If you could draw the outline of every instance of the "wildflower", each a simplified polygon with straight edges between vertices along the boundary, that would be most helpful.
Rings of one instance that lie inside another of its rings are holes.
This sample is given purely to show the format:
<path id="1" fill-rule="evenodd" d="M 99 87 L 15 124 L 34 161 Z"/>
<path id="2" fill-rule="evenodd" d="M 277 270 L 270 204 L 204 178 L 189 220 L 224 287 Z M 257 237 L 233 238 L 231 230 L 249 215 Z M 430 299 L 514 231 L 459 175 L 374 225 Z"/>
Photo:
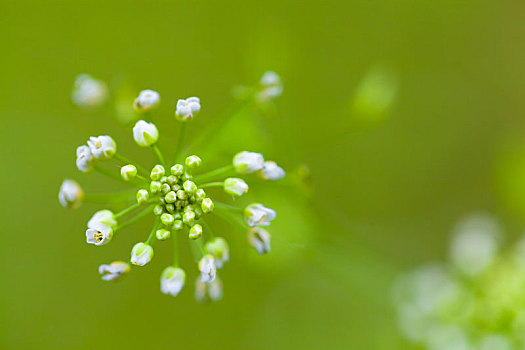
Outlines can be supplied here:
<path id="1" fill-rule="evenodd" d="M 183 122 L 191 121 L 196 114 L 200 111 L 201 107 L 200 103 L 200 99 L 196 97 L 191 97 L 186 99 L 179 99 L 177 103 L 175 115 L 176 119 Z"/>
<path id="2" fill-rule="evenodd" d="M 204 199 L 203 199 L 201 204 L 201 208 L 204 213 L 210 213 L 212 212 L 214 208 L 214 204 L 212 200 L 210 198 L 206 198 Z"/>
<path id="3" fill-rule="evenodd" d="M 101 274 L 103 280 L 108 281 L 112 281 L 120 279 L 123 275 L 128 273 L 130 270 L 129 264 L 121 261 L 115 261 L 110 264 L 103 264 L 99 266 L 99 274 Z"/>
<path id="4" fill-rule="evenodd" d="M 97 224 L 101 224 L 106 225 L 112 228 L 115 228 L 117 224 L 117 221 L 113 212 L 109 210 L 105 209 L 103 210 L 97 211 L 88 222 L 88 228 L 94 227 Z"/>
<path id="5" fill-rule="evenodd" d="M 182 289 L 184 285 L 185 281 L 185 272 L 180 268 L 169 266 L 164 269 L 161 275 L 161 291 L 163 294 L 170 295 L 174 297 L 178 295 Z"/>
<path id="6" fill-rule="evenodd" d="M 77 157 L 76 164 L 78 169 L 82 172 L 87 173 L 91 171 L 92 171 L 94 164 L 94 160 L 95 160 L 91 152 L 89 147 L 87 145 L 83 145 L 78 147 L 76 151 Z"/>
<path id="7" fill-rule="evenodd" d="M 143 266 L 150 262 L 153 257 L 154 253 L 153 249 L 148 243 L 139 242 L 132 248 L 131 257 L 131 263 L 139 266 Z"/>
<path id="8" fill-rule="evenodd" d="M 265 163 L 264 161 L 264 166 L 260 171 L 259 169 L 258 174 L 262 179 L 267 180 L 277 180 L 282 179 L 285 175 L 285 171 L 274 162 L 272 161 L 266 161 Z"/>
<path id="9" fill-rule="evenodd" d="M 108 96 L 108 88 L 105 82 L 101 80 L 98 80 L 87 74 L 81 74 L 76 78 L 72 94 L 72 99 L 75 104 L 80 107 L 87 108 L 91 108 L 101 106 L 106 100 Z"/>
<path id="10" fill-rule="evenodd" d="M 213 301 L 219 301 L 223 296 L 223 284 L 221 279 L 217 276 L 214 280 L 208 283 L 204 283 L 197 277 L 195 287 L 195 292 L 194 296 L 197 301 L 202 303 L 208 300 Z"/>
<path id="11" fill-rule="evenodd" d="M 196 192 L 197 188 L 196 184 L 193 182 L 189 180 L 188 180 L 183 183 L 183 185 L 184 191 L 188 194 L 192 194 Z"/>
<path id="12" fill-rule="evenodd" d="M 215 264 L 217 268 L 221 269 L 225 263 L 229 260 L 229 246 L 227 242 L 224 238 L 218 237 L 205 244 L 206 251 L 210 254 L 214 256 L 215 260 Z"/>
<path id="13" fill-rule="evenodd" d="M 189 238 L 195 240 L 201 237 L 202 235 L 202 226 L 198 224 L 194 224 L 189 231 Z"/>
<path id="14" fill-rule="evenodd" d="M 92 155 L 96 159 L 104 160 L 112 158 L 116 151 L 116 143 L 111 137 L 106 135 L 103 135 L 98 137 L 91 137 L 87 142 Z"/>
<path id="15" fill-rule="evenodd" d="M 160 102 L 160 96 L 158 92 L 151 90 L 142 90 L 139 94 L 139 96 L 135 99 L 133 104 L 133 108 L 139 112 L 146 112 L 153 109 L 157 108 Z"/>
<path id="16" fill-rule="evenodd" d="M 245 193 L 248 192 L 248 186 L 244 180 L 239 178 L 227 178 L 224 182 L 224 183 L 223 187 L 225 192 L 233 196 L 240 196 Z"/>
<path id="17" fill-rule="evenodd" d="M 159 240 L 165 240 L 169 238 L 171 234 L 169 230 L 164 229 L 160 229 L 156 231 L 156 238 Z"/>
<path id="18" fill-rule="evenodd" d="M 268 71 L 264 73 L 259 82 L 261 90 L 256 94 L 256 99 L 260 102 L 265 102 L 274 99 L 282 95 L 283 89 L 282 85 L 281 80 L 278 74 L 272 71 Z"/>
<path id="19" fill-rule="evenodd" d="M 248 236 L 248 240 L 251 246 L 255 248 L 255 249 L 259 255 L 263 255 L 270 252 L 271 249 L 270 244 L 270 234 L 265 229 L 258 227 L 254 227 L 249 230 Z"/>
<path id="20" fill-rule="evenodd" d="M 135 141 L 139 146 L 143 147 L 147 147 L 152 145 L 156 143 L 158 139 L 159 135 L 157 127 L 153 123 L 149 123 L 142 120 L 139 120 L 135 125 L 133 129 L 133 136 Z"/>
<path id="21" fill-rule="evenodd" d="M 138 190 L 136 195 L 137 203 L 140 204 L 146 203 L 149 199 L 149 195 L 148 191 L 144 189 L 139 189 L 141 190 Z"/>
<path id="22" fill-rule="evenodd" d="M 244 211 L 244 217 L 246 221 L 250 227 L 259 226 L 266 226 L 270 225 L 270 221 L 276 218 L 276 212 L 272 209 L 264 207 L 263 205 L 258 203 L 254 203 L 247 206 Z"/>
<path id="23" fill-rule="evenodd" d="M 187 166 L 192 169 L 194 169 L 199 167 L 201 163 L 201 159 L 197 156 L 193 155 L 188 157 L 187 157 L 185 161 L 186 166 Z"/>
<path id="24" fill-rule="evenodd" d="M 126 181 L 130 181 L 134 179 L 136 177 L 137 173 L 137 168 L 133 165 L 129 164 L 122 167 L 121 168 L 121 177 Z"/>
<path id="25" fill-rule="evenodd" d="M 216 268 L 214 260 L 215 260 L 213 256 L 209 254 L 203 256 L 199 262 L 198 266 L 201 273 L 201 282 L 206 283 L 210 282 L 214 280 L 216 275 Z"/>
<path id="26" fill-rule="evenodd" d="M 77 182 L 73 180 L 65 179 L 62 184 L 60 188 L 59 195 L 59 201 L 61 205 L 65 208 L 70 208 L 75 209 L 79 207 L 82 201 L 84 194 L 83 190 Z"/>
<path id="27" fill-rule="evenodd" d="M 170 169 L 172 175 L 179 176 L 183 174 L 184 172 L 184 166 L 180 164 L 174 164 Z"/>
<path id="28" fill-rule="evenodd" d="M 160 217 L 161 222 L 166 226 L 169 226 L 173 224 L 174 220 L 174 216 L 168 213 L 163 213 Z"/>
<path id="29" fill-rule="evenodd" d="M 99 246 L 104 245 L 110 242 L 113 236 L 113 231 L 112 227 L 102 223 L 93 223 L 86 231 L 86 237 L 87 243 L 92 244 Z"/>
<path id="30" fill-rule="evenodd" d="M 264 164 L 264 159 L 262 154 L 253 152 L 244 151 L 235 155 L 233 159 L 233 164 L 237 172 L 242 174 L 246 174 L 254 172 L 263 168 Z"/>

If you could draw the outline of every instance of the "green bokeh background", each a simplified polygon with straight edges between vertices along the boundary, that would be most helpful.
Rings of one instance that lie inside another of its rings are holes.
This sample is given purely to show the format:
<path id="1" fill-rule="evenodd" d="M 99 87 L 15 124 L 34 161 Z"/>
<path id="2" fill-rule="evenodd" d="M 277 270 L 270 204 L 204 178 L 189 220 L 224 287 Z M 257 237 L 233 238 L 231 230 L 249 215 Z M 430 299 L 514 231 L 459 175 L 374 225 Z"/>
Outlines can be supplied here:
<path id="1" fill-rule="evenodd" d="M 390 286 L 397 273 L 418 263 L 445 258 L 450 230 L 458 216 L 478 209 L 498 214 L 511 238 L 523 232 L 525 215 L 525 153 L 524 130 L 525 52 L 524 2 L 516 1 L 210 1 L 16 1 L 4 1 L 0 15 L 0 138 L 1 142 L 0 281 L 0 349 L 175 349 L 407 349 L 397 330 L 391 305 Z M 161 147 L 168 149 L 175 139 L 176 125 L 172 117 L 177 98 L 198 95 L 203 102 L 203 111 L 190 127 L 189 136 L 194 138 L 234 103 L 231 93 L 233 86 L 253 84 L 269 68 L 281 74 L 286 91 L 277 103 L 278 114 L 255 110 L 238 115 L 220 133 L 218 142 L 202 152 L 217 166 L 228 162 L 228 154 L 239 148 L 257 148 L 289 170 L 306 163 L 311 173 L 312 196 L 284 187 L 254 187 L 251 195 L 279 212 L 273 230 L 273 252 L 260 258 L 246 245 L 244 233 L 220 221 L 213 221 L 215 229 L 231 241 L 231 260 L 221 275 L 225 283 L 225 297 L 220 303 L 200 305 L 193 300 L 193 278 L 197 275 L 189 252 L 182 255 L 189 276 L 185 290 L 175 299 L 160 294 L 158 276 L 171 259 L 171 244 L 157 244 L 155 260 L 147 268 L 136 269 L 120 283 L 108 284 L 99 280 L 97 265 L 127 256 L 133 243 L 145 238 L 151 225 L 146 221 L 120 234 L 113 244 L 98 248 L 85 244 L 85 222 L 98 207 L 90 204 L 70 213 L 58 205 L 57 192 L 63 177 L 76 177 L 88 191 L 112 188 L 111 181 L 96 175 L 80 175 L 74 165 L 75 148 L 90 135 L 112 134 L 123 154 L 152 166 L 153 156 L 133 143 L 129 125 L 118 124 L 110 107 L 86 113 L 70 103 L 71 84 L 78 73 L 91 73 L 114 86 L 125 80 L 134 94 L 145 87 L 160 91 L 164 102 L 154 117 L 161 130 Z M 379 70 L 394 80 L 397 91 L 388 111 L 369 115 L 355 106 L 360 85 L 365 77 Z"/>

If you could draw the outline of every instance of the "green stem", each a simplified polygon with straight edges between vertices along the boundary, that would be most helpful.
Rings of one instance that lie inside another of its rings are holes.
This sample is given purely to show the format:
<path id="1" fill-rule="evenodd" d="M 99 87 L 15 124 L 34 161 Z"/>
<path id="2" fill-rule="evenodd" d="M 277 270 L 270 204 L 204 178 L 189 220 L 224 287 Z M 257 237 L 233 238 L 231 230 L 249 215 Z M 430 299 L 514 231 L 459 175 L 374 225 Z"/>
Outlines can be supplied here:
<path id="1" fill-rule="evenodd" d="M 174 157 L 174 162 L 175 164 L 178 160 L 178 156 L 179 157 L 182 150 L 182 146 L 185 135 L 186 126 L 186 122 L 183 122 L 181 126 L 179 131 L 179 135 L 177 144 Z"/>
<path id="2" fill-rule="evenodd" d="M 224 203 L 220 202 L 214 201 L 214 204 L 216 207 L 228 210 L 240 212 L 243 212 L 244 210 L 245 209 L 241 208 Z"/>
<path id="3" fill-rule="evenodd" d="M 198 185 L 199 188 L 216 187 L 222 187 L 224 184 L 224 182 L 209 182 L 211 183 L 207 183 L 200 185 Z"/>
<path id="4" fill-rule="evenodd" d="M 137 174 L 136 177 L 137 178 L 144 182 L 147 182 L 147 179 L 146 178 L 142 176 Z"/>
<path id="5" fill-rule="evenodd" d="M 220 207 L 217 208 L 220 210 L 213 212 L 215 213 L 220 217 L 234 225 L 238 226 L 244 230 L 248 229 L 249 227 L 243 220 L 226 209 L 224 209 Z"/>
<path id="6" fill-rule="evenodd" d="M 201 253 L 202 253 L 202 256 L 206 255 L 206 252 L 203 245 L 203 239 L 202 237 L 198 239 L 193 241 L 199 248 Z"/>
<path id="7" fill-rule="evenodd" d="M 208 232 L 210 236 L 210 239 L 214 239 L 215 237 L 211 228 L 203 218 L 201 218 L 200 221 L 204 227 L 206 232 Z"/>
<path id="8" fill-rule="evenodd" d="M 173 229 L 172 234 L 174 246 L 174 254 L 173 265 L 174 267 L 178 267 L 179 265 L 179 261 L 178 242 L 178 236 L 177 238 L 178 231 Z"/>
<path id="9" fill-rule="evenodd" d="M 151 210 L 152 206 L 150 205 L 136 216 L 132 218 L 126 222 L 123 223 L 115 229 L 115 231 L 120 230 L 138 221 L 152 212 Z"/>
<path id="10" fill-rule="evenodd" d="M 101 167 L 95 164 L 94 169 L 100 173 L 109 177 L 115 180 L 126 183 L 126 184 L 131 185 L 131 184 L 122 179 L 120 175 L 112 172 L 109 170 Z"/>
<path id="11" fill-rule="evenodd" d="M 138 203 L 136 203 L 132 205 L 118 213 L 114 215 L 115 219 L 119 219 L 118 218 L 123 216 L 132 211 L 140 206 L 140 204 Z"/>
<path id="12" fill-rule="evenodd" d="M 138 169 L 138 171 L 144 175 L 148 175 L 148 171 L 143 167 L 137 164 L 125 157 L 117 153 L 115 153 L 114 156 L 114 158 L 125 164 L 125 165 L 130 164 L 134 166 Z"/>
<path id="13" fill-rule="evenodd" d="M 214 170 L 204 174 L 198 176 L 194 178 L 194 181 L 202 181 L 211 179 L 220 175 L 223 175 L 228 173 L 235 169 L 234 168 L 233 164 L 231 164 Z"/>
<path id="14" fill-rule="evenodd" d="M 125 191 L 109 193 L 84 193 L 84 202 L 97 203 L 103 203 L 132 201 L 134 198 L 133 192 L 129 191 Z M 131 190 L 135 192 L 135 189 Z"/>
<path id="15" fill-rule="evenodd" d="M 146 242 L 145 242 L 146 244 L 151 245 L 155 239 L 156 237 L 156 235 L 155 234 L 157 229 L 159 228 L 160 224 L 160 219 L 157 218 L 157 219 L 149 236 Z"/>
<path id="16" fill-rule="evenodd" d="M 166 168 L 166 165 L 164 157 L 162 153 L 156 143 L 152 147 L 152 148 L 156 154 L 161 164 Z"/>

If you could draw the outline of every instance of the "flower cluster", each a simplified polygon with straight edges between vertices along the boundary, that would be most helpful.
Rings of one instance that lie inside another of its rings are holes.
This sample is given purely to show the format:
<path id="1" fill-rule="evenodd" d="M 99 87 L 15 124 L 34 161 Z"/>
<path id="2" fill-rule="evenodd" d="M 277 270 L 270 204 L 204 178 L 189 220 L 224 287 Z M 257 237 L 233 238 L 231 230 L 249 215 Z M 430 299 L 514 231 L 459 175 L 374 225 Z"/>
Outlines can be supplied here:
<path id="1" fill-rule="evenodd" d="M 394 292 L 400 329 L 407 339 L 422 349 L 460 349 L 501 350 L 523 349 L 525 344 L 525 237 L 507 252 L 500 252 L 502 231 L 496 220 L 489 215 L 478 215 L 468 217 L 460 222 L 455 230 L 450 249 L 450 264 L 441 264 L 435 263 L 418 268 L 400 277 L 394 286 Z"/>
<path id="2" fill-rule="evenodd" d="M 245 151 L 236 154 L 229 165 L 203 173 L 198 172 L 204 162 L 196 155 L 189 155 L 180 162 L 185 124 L 191 121 L 201 110 L 200 99 L 196 97 L 178 100 L 174 118 L 182 123 L 178 147 L 170 164 L 158 146 L 159 132 L 155 124 L 145 120 L 139 120 L 133 127 L 133 139 L 138 146 L 151 148 L 159 161 L 150 170 L 117 153 L 117 145 L 112 137 L 105 135 L 89 138 L 85 144 L 78 147 L 76 163 L 78 170 L 85 173 L 95 171 L 130 186 L 130 191 L 105 194 L 97 193 L 85 193 L 77 182 L 69 179 L 63 180 L 58 199 L 63 207 L 76 209 L 84 202 L 128 203 L 127 207 L 117 212 L 107 208 L 97 211 L 87 223 L 86 242 L 98 246 L 108 245 L 114 236 L 126 227 L 147 216 L 156 218 L 148 238 L 133 245 L 129 259 L 123 259 L 99 266 L 99 272 L 105 281 L 114 281 L 131 271 L 132 266 L 145 266 L 153 259 L 155 242 L 172 239 L 174 246 L 174 263 L 163 270 L 160 280 L 160 288 L 162 293 L 176 297 L 185 284 L 186 272 L 179 266 L 178 241 L 185 236 L 195 246 L 192 252 L 197 252 L 199 276 L 196 281 L 195 298 L 200 301 L 221 299 L 222 295 L 222 282 L 217 275 L 217 269 L 221 269 L 229 259 L 229 245 L 224 237 L 215 237 L 205 217 L 211 214 L 216 214 L 246 230 L 249 244 L 261 255 L 270 252 L 270 234 L 263 227 L 268 226 L 276 216 L 276 212 L 259 203 L 252 203 L 242 208 L 212 199 L 213 188 L 218 188 L 235 198 L 248 192 L 249 186 L 242 176 L 255 173 L 263 180 L 279 180 L 285 176 L 285 171 L 273 161 L 265 161 L 261 153 Z M 160 102 L 160 95 L 152 90 L 143 90 L 133 102 L 133 108 L 147 119 Z M 111 167 L 105 167 L 103 162 L 118 162 L 120 172 L 114 172 Z"/>

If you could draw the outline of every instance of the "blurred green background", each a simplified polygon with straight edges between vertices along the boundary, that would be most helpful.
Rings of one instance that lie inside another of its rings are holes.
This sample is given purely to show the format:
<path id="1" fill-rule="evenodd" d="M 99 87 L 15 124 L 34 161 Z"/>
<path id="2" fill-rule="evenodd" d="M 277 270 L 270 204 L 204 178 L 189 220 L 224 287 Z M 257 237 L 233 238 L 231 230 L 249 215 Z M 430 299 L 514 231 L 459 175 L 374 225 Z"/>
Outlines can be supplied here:
<path id="1" fill-rule="evenodd" d="M 2 207 L 0 214 L 0 349 L 159 349 L 180 347 L 187 349 L 407 349 L 397 332 L 389 288 L 396 275 L 409 267 L 446 256 L 450 229 L 458 217 L 473 210 L 487 210 L 499 216 L 512 238 L 525 229 L 525 150 L 522 94 L 525 90 L 525 29 L 522 16 L 525 3 L 518 1 L 147 1 L 4 1 L 0 17 L 0 116 Z M 233 86 L 254 84 L 265 70 L 275 70 L 282 78 L 285 90 L 275 107 L 279 112 L 255 109 L 237 116 L 221 132 L 222 139 L 202 153 L 217 156 L 216 165 L 226 164 L 232 151 L 244 148 L 260 151 L 290 171 L 305 163 L 311 171 L 312 195 L 275 185 L 271 190 L 255 186 L 251 195 L 279 212 L 272 229 L 273 253 L 259 258 L 245 242 L 245 234 L 218 220 L 212 223 L 232 244 L 231 260 L 221 275 L 225 283 L 225 298 L 217 303 L 200 305 L 192 299 L 196 269 L 189 254 L 183 253 L 183 264 L 189 274 L 185 289 L 176 299 L 160 294 L 158 276 L 171 259 L 171 244 L 157 244 L 156 257 L 147 268 L 137 269 L 118 284 L 102 283 L 97 273 L 97 265 L 127 256 L 133 243 L 144 238 L 150 227 L 147 220 L 122 233 L 114 243 L 98 249 L 85 244 L 85 223 L 98 206 L 86 205 L 73 213 L 60 207 L 56 197 L 62 178 L 76 178 L 88 192 L 111 188 L 112 182 L 95 174 L 84 175 L 75 170 L 75 148 L 92 135 L 112 134 L 123 154 L 152 166 L 153 155 L 133 144 L 130 125 L 120 125 L 110 104 L 92 112 L 80 110 L 69 100 L 75 76 L 85 72 L 107 81 L 111 87 L 126 85 L 134 95 L 146 87 L 161 92 L 162 105 L 153 117 L 161 132 L 161 147 L 168 149 L 177 135 L 172 115 L 177 98 L 198 95 L 204 108 L 189 128 L 189 137 L 196 137 L 234 102 L 231 93 Z"/>

